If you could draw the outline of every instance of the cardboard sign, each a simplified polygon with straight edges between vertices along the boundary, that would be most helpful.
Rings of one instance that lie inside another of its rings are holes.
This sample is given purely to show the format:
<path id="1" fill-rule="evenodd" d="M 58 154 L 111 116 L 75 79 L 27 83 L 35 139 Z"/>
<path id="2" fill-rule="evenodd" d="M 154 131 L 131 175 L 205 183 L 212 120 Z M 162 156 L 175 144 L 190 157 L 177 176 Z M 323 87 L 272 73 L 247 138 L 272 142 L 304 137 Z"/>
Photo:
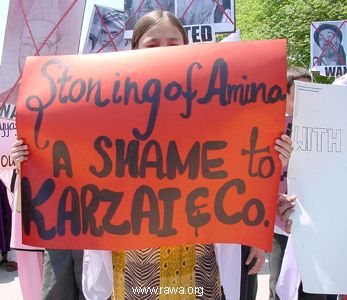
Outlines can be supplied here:
<path id="1" fill-rule="evenodd" d="M 292 155 L 288 170 L 289 194 L 297 195 L 297 202 L 293 218 L 292 234 L 295 257 L 303 283 L 303 290 L 308 293 L 331 294 L 347 294 L 347 279 L 345 272 L 347 261 L 344 255 L 347 248 L 347 239 L 343 238 L 347 230 L 347 220 L 345 216 L 347 205 L 345 198 L 345 179 L 347 175 L 346 136 L 347 124 L 345 114 L 347 107 L 346 97 L 347 87 L 343 86 L 326 85 L 301 82 L 295 82 L 295 104 L 292 133 L 294 151 Z"/>
<path id="2" fill-rule="evenodd" d="M 286 90 L 286 61 L 285 40 L 272 41 L 194 45 L 129 51 L 96 55 L 76 56 L 32 57 L 25 66 L 17 111 L 17 124 L 19 136 L 29 145 L 30 153 L 29 160 L 22 166 L 23 222 L 24 243 L 50 248 L 95 249 L 129 249 L 197 243 L 230 242 L 252 245 L 269 250 L 271 245 L 281 165 L 273 145 L 283 131 Z"/>
<path id="3" fill-rule="evenodd" d="M 16 124 L 14 120 L 9 120 L 0 118 L 0 142 L 1 140 L 0 147 L 0 169 L 14 169 L 15 167 L 15 163 L 12 159 L 9 154 L 12 146 L 15 141 L 16 137 Z"/>

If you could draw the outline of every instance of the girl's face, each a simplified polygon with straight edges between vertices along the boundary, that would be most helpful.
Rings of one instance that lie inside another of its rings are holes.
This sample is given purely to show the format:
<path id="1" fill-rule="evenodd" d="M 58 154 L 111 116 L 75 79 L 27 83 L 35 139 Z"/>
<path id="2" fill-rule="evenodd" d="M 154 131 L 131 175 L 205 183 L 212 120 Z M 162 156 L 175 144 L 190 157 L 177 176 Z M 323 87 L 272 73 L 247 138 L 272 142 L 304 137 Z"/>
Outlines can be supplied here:
<path id="1" fill-rule="evenodd" d="M 182 33 L 173 25 L 168 21 L 163 21 L 151 27 L 147 32 L 143 34 L 139 40 L 137 49 L 151 48 L 158 47 L 175 46 L 184 44 Z"/>

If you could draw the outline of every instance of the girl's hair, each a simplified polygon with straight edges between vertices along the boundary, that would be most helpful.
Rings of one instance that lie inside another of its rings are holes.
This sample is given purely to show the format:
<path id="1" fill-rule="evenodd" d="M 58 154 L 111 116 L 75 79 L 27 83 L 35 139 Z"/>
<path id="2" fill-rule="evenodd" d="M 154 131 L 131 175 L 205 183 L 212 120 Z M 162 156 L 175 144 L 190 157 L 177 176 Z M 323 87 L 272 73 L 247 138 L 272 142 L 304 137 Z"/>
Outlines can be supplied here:
<path id="1" fill-rule="evenodd" d="M 140 39 L 150 28 L 159 23 L 165 21 L 169 22 L 181 32 L 183 38 L 184 44 L 188 44 L 189 42 L 187 34 L 181 23 L 174 15 L 167 11 L 156 10 L 149 13 L 140 18 L 136 24 L 133 31 L 132 42 L 132 49 L 137 49 L 138 45 Z"/>

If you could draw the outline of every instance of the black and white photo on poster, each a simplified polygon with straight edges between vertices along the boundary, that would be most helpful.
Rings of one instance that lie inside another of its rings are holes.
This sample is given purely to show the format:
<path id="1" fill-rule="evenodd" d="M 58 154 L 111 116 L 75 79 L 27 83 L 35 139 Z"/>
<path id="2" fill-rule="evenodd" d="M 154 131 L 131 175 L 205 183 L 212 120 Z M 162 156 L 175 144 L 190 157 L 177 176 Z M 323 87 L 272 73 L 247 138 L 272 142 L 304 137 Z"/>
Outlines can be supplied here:
<path id="1" fill-rule="evenodd" d="M 169 11 L 175 15 L 175 0 L 124 0 L 124 4 L 125 22 L 126 26 L 125 27 L 126 31 L 130 31 L 130 34 L 132 34 L 132 30 L 133 30 L 136 23 L 141 17 L 154 10 L 164 10 Z"/>
<path id="2" fill-rule="evenodd" d="M 131 39 L 132 31 L 137 20 L 144 15 L 154 10 L 166 10 L 172 12 L 182 23 L 188 32 L 193 29 L 193 26 L 200 25 L 210 25 L 213 33 L 217 33 L 234 32 L 236 28 L 235 25 L 235 7 L 234 0 L 125 0 L 124 8 L 125 18 L 125 36 L 127 39 Z M 213 41 L 216 39 L 213 36 Z"/>
<path id="3" fill-rule="evenodd" d="M 190 25 L 209 24 L 213 26 L 216 33 L 223 32 L 235 32 L 235 26 L 234 1 L 226 0 L 180 0 L 176 2 L 176 16 L 182 21 L 183 25 Z"/>
<path id="4" fill-rule="evenodd" d="M 129 50 L 131 45 L 130 41 L 124 39 L 124 12 L 116 9 L 99 5 L 94 5 L 94 6 L 89 25 L 89 28 L 83 51 L 84 54 L 89 53 L 102 53 L 118 51 Z"/>
<path id="5" fill-rule="evenodd" d="M 343 20 L 339 21 L 329 21 L 311 22 L 311 69 L 314 71 L 319 71 L 321 75 L 339 77 L 347 72 L 346 66 L 347 32 L 347 20 Z"/>

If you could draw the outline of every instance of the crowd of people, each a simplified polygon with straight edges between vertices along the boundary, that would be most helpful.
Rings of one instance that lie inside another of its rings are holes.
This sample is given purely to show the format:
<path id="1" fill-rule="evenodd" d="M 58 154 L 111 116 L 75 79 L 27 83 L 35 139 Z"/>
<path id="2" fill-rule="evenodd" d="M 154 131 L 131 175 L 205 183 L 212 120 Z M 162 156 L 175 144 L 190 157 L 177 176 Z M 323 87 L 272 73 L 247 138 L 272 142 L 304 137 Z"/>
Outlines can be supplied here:
<path id="1" fill-rule="evenodd" d="M 175 299 L 169 295 L 141 294 L 134 293 L 133 287 L 159 287 L 176 285 L 194 288 L 195 293 L 178 299 L 236 299 L 249 300 L 256 299 L 257 289 L 257 273 L 262 269 L 266 255 L 263 250 L 243 245 L 214 244 L 204 245 L 187 245 L 116 252 L 107 251 L 40 249 L 24 245 L 21 241 L 21 217 L 16 208 L 20 199 L 20 165 L 30 158 L 30 150 L 23 140 L 18 139 L 13 146 L 10 154 L 18 167 L 14 171 L 0 170 L 1 188 L 1 209 L 0 224 L 5 231 L 1 237 L 5 242 L 1 244 L 3 253 L 2 259 L 9 271 L 15 270 L 15 265 L 7 261 L 6 254 L 11 247 L 16 250 L 19 278 L 24 300 L 96 299 Z M 135 24 L 131 46 L 135 49 L 184 45 L 188 43 L 188 37 L 180 21 L 169 12 L 158 10 L 143 15 Z M 290 216 L 295 206 L 295 196 L 286 194 L 285 178 L 278 199 L 276 226 L 270 263 L 271 269 L 269 299 L 280 299 L 276 289 L 288 235 L 291 229 Z M 293 80 L 311 81 L 311 75 L 303 68 L 290 68 L 288 72 L 287 109 L 286 113 L 290 116 L 293 112 Z M 289 131 L 277 138 L 273 148 L 278 152 L 283 168 L 287 166 L 292 148 Z M 338 295 L 310 295 L 300 291 L 297 299 L 337 299 Z M 10 239 L 10 228 L 12 228 L 12 236 Z"/>

